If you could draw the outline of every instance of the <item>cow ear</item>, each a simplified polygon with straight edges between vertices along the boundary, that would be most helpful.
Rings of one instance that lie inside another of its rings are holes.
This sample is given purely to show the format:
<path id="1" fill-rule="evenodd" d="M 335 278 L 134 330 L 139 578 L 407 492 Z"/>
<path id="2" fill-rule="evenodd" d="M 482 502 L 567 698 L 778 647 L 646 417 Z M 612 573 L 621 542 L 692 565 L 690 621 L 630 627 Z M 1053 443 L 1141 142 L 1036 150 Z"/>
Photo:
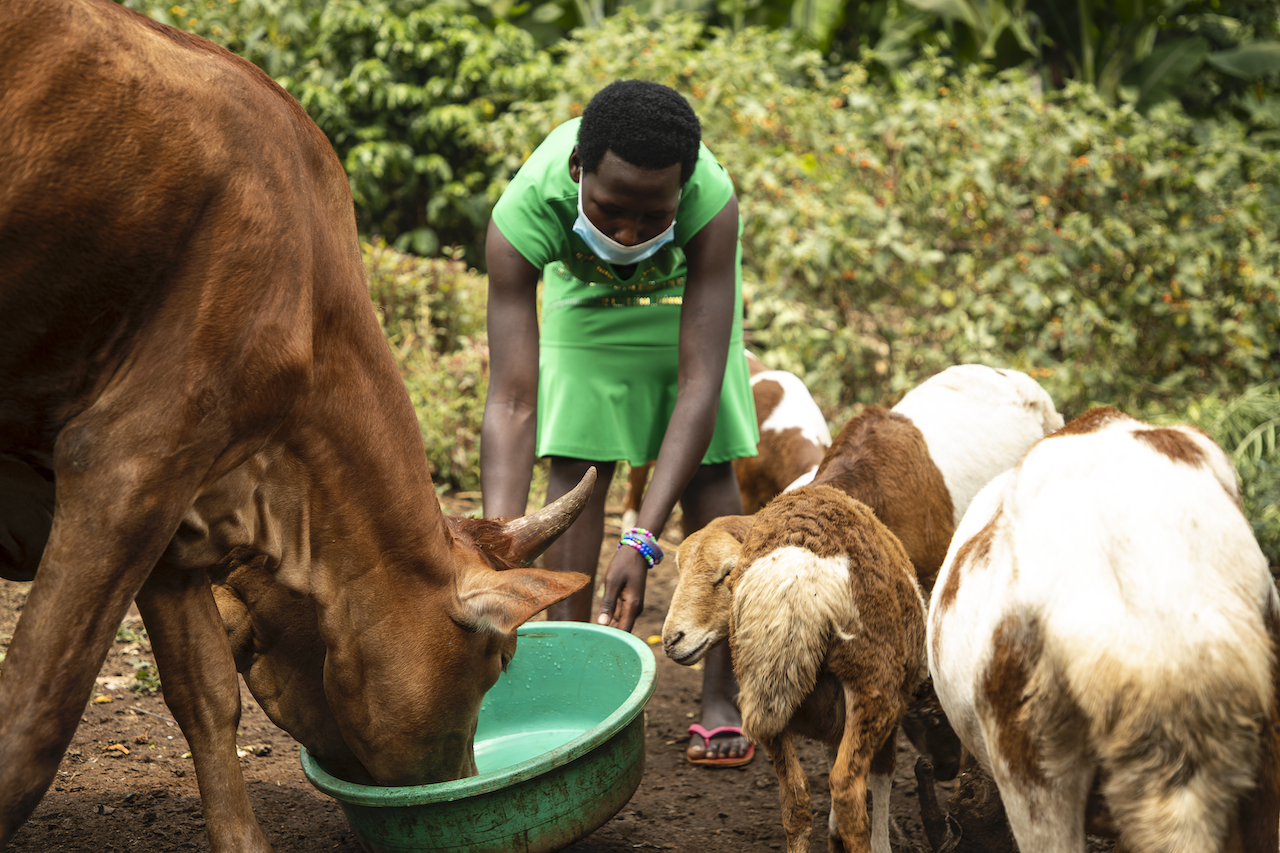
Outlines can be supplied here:
<path id="1" fill-rule="evenodd" d="M 488 630 L 509 633 L 537 613 L 573 594 L 586 585 L 590 579 L 584 574 L 535 569 L 514 568 L 501 571 L 477 568 L 472 570 L 458 586 L 458 599 L 455 617 L 459 623 L 476 630 Z"/>
<path id="2" fill-rule="evenodd" d="M 251 661 L 254 648 L 253 625 L 247 604 L 228 586 L 217 582 L 210 584 L 216 606 L 225 628 L 238 671 L 245 671 Z"/>

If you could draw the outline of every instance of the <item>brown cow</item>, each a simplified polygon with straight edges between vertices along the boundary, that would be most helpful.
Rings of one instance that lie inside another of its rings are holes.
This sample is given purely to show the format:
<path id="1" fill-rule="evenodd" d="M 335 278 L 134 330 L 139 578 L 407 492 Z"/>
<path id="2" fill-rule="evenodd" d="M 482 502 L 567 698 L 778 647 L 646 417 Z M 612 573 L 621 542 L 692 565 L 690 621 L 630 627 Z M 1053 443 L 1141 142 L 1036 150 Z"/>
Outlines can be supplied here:
<path id="1" fill-rule="evenodd" d="M 523 568 L 575 517 L 591 487 L 590 478 L 563 504 L 514 522 L 457 521 L 444 516 L 435 497 L 414 413 L 366 293 L 348 182 L 329 144 L 295 101 L 258 69 L 219 48 L 101 0 L 5 0 L 0 6 L 0 513 L 0 576 L 35 580 L 0 674 L 0 849 L 29 815 L 53 778 L 122 617 L 135 597 L 150 635 L 168 703 L 191 744 L 213 851 L 262 851 L 270 848 L 252 815 L 234 749 L 240 708 L 236 658 L 270 714 L 324 761 L 380 784 L 431 782 L 474 774 L 472 742 L 480 701 L 514 650 L 516 625 L 585 584 L 585 578 Z M 209 569 L 221 582 L 215 603 Z"/>

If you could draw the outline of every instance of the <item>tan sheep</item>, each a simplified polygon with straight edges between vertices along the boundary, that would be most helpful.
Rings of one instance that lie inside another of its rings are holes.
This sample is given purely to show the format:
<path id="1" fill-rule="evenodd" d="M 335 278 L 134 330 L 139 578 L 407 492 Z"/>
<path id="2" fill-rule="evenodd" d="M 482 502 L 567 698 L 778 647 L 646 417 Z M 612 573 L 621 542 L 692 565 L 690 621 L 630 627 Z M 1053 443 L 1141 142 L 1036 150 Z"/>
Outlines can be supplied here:
<path id="1" fill-rule="evenodd" d="M 954 526 L 951 499 L 942 475 L 931 460 L 923 435 L 908 418 L 880 407 L 870 407 L 844 425 L 818 466 L 812 484 L 832 486 L 868 506 L 903 544 L 923 590 L 928 593 L 945 556 Z M 729 599 L 719 580 L 726 575 L 751 526 L 751 518 L 731 517 L 714 522 L 690 547 L 681 549 L 680 577 L 671 611 L 664 629 L 664 641 L 669 658 L 686 665 L 697 661 L 708 647 L 728 636 Z M 929 684 L 925 683 L 902 725 L 917 750 L 930 756 L 940 778 L 951 779 L 959 772 L 963 749 L 942 712 Z M 690 560 L 705 568 L 693 569 Z"/>
<path id="2" fill-rule="evenodd" d="M 925 674 L 924 602 L 904 548 L 868 507 L 832 487 L 818 485 L 782 494 L 751 519 L 724 519 L 689 537 L 678 555 L 682 580 L 694 565 L 716 576 L 710 585 L 699 584 L 701 598 L 677 594 L 667 620 L 668 626 L 688 620 L 688 607 L 729 614 L 728 637 L 739 682 L 744 732 L 770 752 L 777 773 L 789 853 L 808 851 L 811 820 L 808 784 L 791 739 L 796 734 L 827 744 L 832 798 L 830 833 L 850 851 L 888 852 L 888 802 L 896 756 L 894 733 L 906 707 Z M 675 643 L 673 658 L 685 664 L 700 657 L 715 639 L 710 631 L 686 646 Z M 874 818 L 869 821 L 864 801 L 870 775 Z M 740 547 L 734 534 L 751 524 Z"/>

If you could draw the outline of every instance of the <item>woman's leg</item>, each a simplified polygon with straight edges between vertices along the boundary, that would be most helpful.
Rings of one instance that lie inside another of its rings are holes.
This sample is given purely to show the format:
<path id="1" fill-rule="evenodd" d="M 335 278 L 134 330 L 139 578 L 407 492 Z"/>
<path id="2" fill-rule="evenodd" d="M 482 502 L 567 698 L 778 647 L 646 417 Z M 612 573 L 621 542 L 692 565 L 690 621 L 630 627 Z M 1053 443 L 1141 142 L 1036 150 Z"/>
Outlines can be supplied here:
<path id="1" fill-rule="evenodd" d="M 736 477 L 731 462 L 700 466 L 682 495 L 683 529 L 685 537 L 701 528 L 716 517 L 743 514 L 742 505 Z M 701 724 L 707 731 L 722 726 L 741 727 L 741 717 L 736 704 L 738 686 L 732 668 L 728 642 L 713 647 L 704 658 Z M 749 745 L 742 735 L 726 733 L 715 736 L 707 745 L 699 735 L 693 737 L 687 750 L 689 759 L 739 758 L 746 755 Z"/>
<path id="2" fill-rule="evenodd" d="M 555 621 L 589 621 L 594 617 L 593 608 L 597 570 L 603 538 L 606 500 L 615 466 L 615 462 L 598 462 L 560 457 L 551 457 L 546 503 L 550 503 L 572 490 L 580 481 L 590 467 L 597 467 L 597 477 L 593 493 L 578 518 L 545 553 L 542 564 L 549 569 L 582 573 L 590 577 L 591 582 L 569 598 L 547 609 L 548 618 Z"/>

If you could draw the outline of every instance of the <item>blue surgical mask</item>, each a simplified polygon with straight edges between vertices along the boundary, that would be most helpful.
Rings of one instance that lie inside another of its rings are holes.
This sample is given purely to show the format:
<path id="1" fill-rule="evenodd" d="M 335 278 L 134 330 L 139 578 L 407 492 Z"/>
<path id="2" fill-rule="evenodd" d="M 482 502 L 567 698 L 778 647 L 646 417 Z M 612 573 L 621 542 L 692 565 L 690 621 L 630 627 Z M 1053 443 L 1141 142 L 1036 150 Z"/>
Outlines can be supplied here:
<path id="1" fill-rule="evenodd" d="M 629 246 L 617 242 L 599 230 L 584 213 L 582 201 L 582 182 L 579 180 L 578 199 L 578 215 L 573 228 L 574 233 L 578 234 L 597 257 L 608 263 L 621 266 L 632 265 L 649 258 L 674 239 L 674 230 L 675 220 L 660 234 L 640 244 Z"/>

